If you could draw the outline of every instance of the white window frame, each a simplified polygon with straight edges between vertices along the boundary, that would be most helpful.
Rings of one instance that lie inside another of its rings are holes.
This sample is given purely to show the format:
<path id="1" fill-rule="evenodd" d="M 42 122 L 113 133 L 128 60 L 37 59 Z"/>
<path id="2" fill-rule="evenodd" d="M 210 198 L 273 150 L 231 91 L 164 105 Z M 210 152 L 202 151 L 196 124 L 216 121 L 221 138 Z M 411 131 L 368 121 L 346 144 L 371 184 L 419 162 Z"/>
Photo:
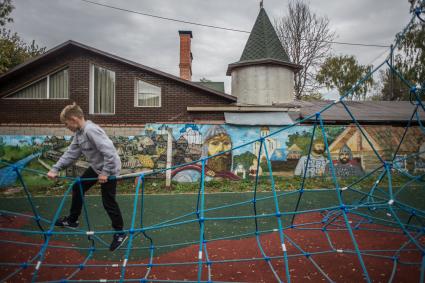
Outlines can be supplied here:
<path id="1" fill-rule="evenodd" d="M 92 115 L 103 115 L 101 116 L 115 115 L 116 111 L 116 72 L 108 68 L 103 67 L 103 66 L 92 63 L 91 65 L 90 63 L 89 78 L 89 114 Z M 96 66 L 105 69 L 112 72 L 113 74 L 115 84 L 114 85 L 114 104 L 113 113 L 94 113 L 94 67 Z"/>
<path id="2" fill-rule="evenodd" d="M 69 91 L 70 86 L 69 83 L 68 84 L 68 97 L 64 98 L 50 98 L 50 76 L 51 76 L 62 71 L 69 69 L 70 68 L 66 67 L 61 69 L 60 69 L 38 79 L 29 83 L 15 91 L 9 94 L 2 98 L 3 99 L 18 100 L 49 100 L 47 99 L 56 100 L 66 100 L 70 99 L 69 94 L 70 96 L 70 89 Z M 43 80 L 46 79 L 46 90 L 47 94 L 46 98 L 31 98 L 21 97 L 23 98 L 17 97 L 9 97 L 16 94 L 22 90 L 35 84 Z M 69 71 L 68 72 L 68 82 L 69 82 Z"/>
<path id="3" fill-rule="evenodd" d="M 136 78 L 135 83 L 135 90 L 134 103 L 134 107 L 141 108 L 161 108 L 162 106 L 162 88 L 156 85 L 139 78 Z M 159 105 L 157 106 L 140 106 L 139 103 L 139 96 L 138 98 L 139 92 L 139 81 L 152 85 L 159 88 L 160 89 L 159 98 Z"/>

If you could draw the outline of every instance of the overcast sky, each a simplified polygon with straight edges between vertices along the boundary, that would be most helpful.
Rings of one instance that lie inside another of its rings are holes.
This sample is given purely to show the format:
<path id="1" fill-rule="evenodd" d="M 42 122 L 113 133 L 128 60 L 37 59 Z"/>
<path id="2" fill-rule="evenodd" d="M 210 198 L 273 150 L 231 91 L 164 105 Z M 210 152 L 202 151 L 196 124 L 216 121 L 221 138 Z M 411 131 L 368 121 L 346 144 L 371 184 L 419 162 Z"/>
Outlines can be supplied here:
<path id="1" fill-rule="evenodd" d="M 125 12 L 86 3 L 80 0 L 13 0 L 15 8 L 12 14 L 15 22 L 7 26 L 17 32 L 26 41 L 34 40 L 40 45 L 45 46 L 49 49 L 71 39 L 119 56 L 178 76 L 179 52 L 179 43 L 178 30 L 192 30 L 193 76 L 194 81 L 204 77 L 214 81 L 224 81 L 226 85 L 226 92 L 230 92 L 230 78 L 225 75 L 228 64 L 238 61 L 241 55 L 249 34 L 215 29 L 167 21 Z M 337 34 L 336 41 L 388 45 L 392 43 L 395 34 L 405 26 L 410 17 L 408 0 L 310 0 L 310 8 L 319 16 L 329 17 L 331 27 Z M 250 31 L 259 12 L 259 0 L 120 0 L 93 0 L 101 3 L 150 14 L 205 24 Z M 340 54 L 355 55 L 361 64 L 368 64 L 385 51 L 385 48 L 339 45 L 333 44 L 334 55 Z M 264 6 L 272 22 L 287 13 L 288 0 L 264 0 Z"/>

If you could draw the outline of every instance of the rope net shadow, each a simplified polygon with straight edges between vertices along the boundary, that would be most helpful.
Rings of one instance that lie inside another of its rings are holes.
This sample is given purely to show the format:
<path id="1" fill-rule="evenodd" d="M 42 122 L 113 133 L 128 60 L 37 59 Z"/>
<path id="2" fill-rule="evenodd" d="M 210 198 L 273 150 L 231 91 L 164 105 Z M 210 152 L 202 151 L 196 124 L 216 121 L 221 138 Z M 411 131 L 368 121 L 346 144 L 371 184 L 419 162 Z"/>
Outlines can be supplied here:
<path id="1" fill-rule="evenodd" d="M 116 232 L 111 230 L 101 229 L 96 225 L 98 218 L 91 215 L 89 196 L 83 198 L 84 227 L 77 229 L 57 229 L 54 224 L 63 213 L 64 207 L 75 183 L 79 186 L 82 194 L 81 182 L 90 179 L 60 177 L 70 183 L 60 200 L 55 202 L 54 215 L 46 216 L 31 194 L 23 174 L 42 175 L 46 173 L 2 162 L 10 167 L 11 173 L 17 174 L 19 182 L 26 197 L 23 201 L 28 205 L 30 212 L 1 209 L 0 244 L 12 246 L 14 250 L 27 248 L 32 251 L 24 262 L 16 261 L 12 255 L 2 256 L 10 260 L 0 262 L 2 282 L 14 282 L 17 277 L 23 274 L 32 282 L 180 282 L 219 282 L 215 270 L 230 270 L 238 264 L 252 265 L 261 262 L 276 282 L 302 281 L 293 269 L 294 263 L 301 259 L 309 264 L 318 276 L 327 282 L 350 281 L 327 271 L 330 266 L 340 266 L 345 264 L 343 260 L 326 265 L 322 259 L 328 256 L 348 255 L 354 258 L 361 278 L 368 283 L 377 280 L 370 265 L 371 261 L 389 262 L 391 273 L 385 279 L 389 282 L 394 282 L 400 269 L 404 266 L 417 270 L 417 281 L 425 282 L 425 210 L 421 209 L 425 178 L 423 173 L 412 174 L 395 166 L 400 162 L 414 160 L 425 152 L 420 152 L 400 158 L 396 156 L 412 125 L 417 124 L 425 137 L 425 126 L 419 117 L 425 113 L 423 99 L 425 92 L 425 81 L 419 87 L 406 80 L 388 58 L 361 79 L 341 98 L 313 115 L 261 138 L 233 148 L 229 151 L 259 143 L 256 175 L 252 183 L 252 192 L 246 194 L 246 198 L 229 203 L 217 202 L 208 193 L 206 178 L 206 165 L 209 159 L 227 152 L 223 152 L 188 164 L 184 164 L 165 169 L 116 177 L 119 181 L 137 177 L 135 191 L 131 198 L 132 206 L 129 213 L 128 241 L 111 261 L 92 261 L 96 254 L 103 254 L 108 245 L 103 238 Z M 356 88 L 380 69 L 387 67 L 409 87 L 413 111 L 395 151 L 390 159 L 382 157 L 351 110 L 346 100 Z M 348 184 L 338 177 L 331 156 L 328 140 L 329 133 L 321 114 L 331 110 L 337 105 L 342 106 L 363 138 L 372 149 L 378 164 L 375 169 Z M 284 190 L 276 185 L 270 154 L 265 143 L 267 139 L 313 119 L 313 128 L 307 156 L 298 187 L 294 190 Z M 168 219 L 155 219 L 154 204 L 149 202 L 146 192 L 149 178 L 163 174 L 167 171 L 197 163 L 202 169 L 198 192 L 193 198 L 185 197 L 180 199 L 188 204 L 184 210 L 173 210 Z M 308 174 L 313 142 L 317 137 L 324 142 L 331 184 L 328 188 L 306 189 L 312 180 Z M 243 252 L 230 258 L 219 258 L 220 242 L 250 238 L 249 246 L 241 246 L 241 250 L 256 249 L 256 256 L 244 256 Z M 158 261 L 161 249 L 176 250 L 189 245 L 196 254 L 186 261 Z M 398 237 L 397 245 L 380 249 L 366 245 L 364 240 L 389 236 Z M 189 268 L 193 278 L 161 277 L 159 270 L 170 270 L 184 265 Z M 398 36 L 390 51 L 394 51 L 410 26 L 416 20 L 423 21 L 423 3 L 412 12 L 411 21 Z M 321 247 L 315 249 L 299 240 L 299 236 L 304 234 L 308 237 L 320 234 Z M 314 207 L 306 205 L 320 198 L 322 194 L 332 195 L 332 200 Z M 80 262 L 66 262 L 67 255 L 73 252 L 85 254 Z M 23 220 L 25 224 L 19 227 L 8 227 L 5 223 L 12 217 Z M 265 157 L 268 177 L 259 177 L 261 156 Z M 61 244 L 54 240 L 66 238 L 70 242 L 78 238 L 77 244 Z M 166 242 L 157 241 L 160 231 L 170 235 Z M 65 261 L 53 262 L 48 259 L 53 254 L 62 256 Z M 338 232 L 344 234 L 346 246 L 338 242 Z M 233 225 L 245 226 L 240 232 L 231 231 Z M 269 187 L 268 193 L 260 193 L 260 185 Z M 92 271 L 96 273 L 97 278 L 81 276 Z M 372 179 L 372 185 L 365 189 L 364 182 Z M 115 270 L 107 276 L 103 273 L 108 269 Z M 417 199 L 411 203 L 406 195 Z M 58 273 L 53 270 L 67 270 Z M 246 281 L 254 281 L 248 276 Z M 402 183 L 393 181 L 401 179 Z"/>

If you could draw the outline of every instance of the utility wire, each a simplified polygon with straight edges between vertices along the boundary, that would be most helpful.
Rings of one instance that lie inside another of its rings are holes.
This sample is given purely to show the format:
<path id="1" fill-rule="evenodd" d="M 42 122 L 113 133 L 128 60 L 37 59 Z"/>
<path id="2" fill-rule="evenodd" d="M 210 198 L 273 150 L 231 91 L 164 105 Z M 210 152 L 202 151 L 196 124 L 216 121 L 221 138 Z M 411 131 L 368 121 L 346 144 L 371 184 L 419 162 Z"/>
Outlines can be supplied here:
<path id="1" fill-rule="evenodd" d="M 130 13 L 141 15 L 154 18 L 175 22 L 183 23 L 193 25 L 210 28 L 243 33 L 250 33 L 250 31 L 243 30 L 218 26 L 210 25 L 183 20 L 173 18 L 165 17 L 147 13 L 132 10 L 118 7 L 110 5 L 100 3 L 88 0 L 80 0 L 80 1 L 95 5 L 117 10 Z M 358 46 L 373 47 L 386 48 L 391 47 L 388 45 L 376 44 L 354 43 L 350 42 L 330 41 L 320 41 L 323 42 L 333 44 L 345 45 Z M 314 40 L 306 40 L 309 41 L 316 41 Z"/>
<path id="2" fill-rule="evenodd" d="M 387 50 L 382 51 L 384 52 L 379 53 L 379 55 L 378 55 L 367 64 L 368 65 L 374 65 L 372 64 L 376 62 L 374 61 L 376 61 L 380 58 L 385 54 L 388 52 L 388 53 L 391 51 Z"/>
<path id="3" fill-rule="evenodd" d="M 211 28 L 219 29 L 244 33 L 251 33 L 248 31 L 240 30 L 236 29 L 221 27 L 210 25 L 204 24 L 188 21 L 171 18 L 167 17 L 159 16 L 147 13 L 141 12 L 136 11 L 118 7 L 100 3 L 88 0 L 81 0 L 81 1 L 92 4 L 117 10 L 132 13 L 141 15 L 170 21 L 177 22 L 194 25 Z"/>

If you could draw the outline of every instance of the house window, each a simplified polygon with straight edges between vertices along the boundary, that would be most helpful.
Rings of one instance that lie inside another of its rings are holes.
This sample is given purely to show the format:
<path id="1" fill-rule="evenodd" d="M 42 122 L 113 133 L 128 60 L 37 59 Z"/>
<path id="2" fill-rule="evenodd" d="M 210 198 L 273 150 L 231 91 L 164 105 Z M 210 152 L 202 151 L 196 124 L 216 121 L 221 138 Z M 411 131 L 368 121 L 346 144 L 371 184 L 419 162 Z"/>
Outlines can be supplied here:
<path id="1" fill-rule="evenodd" d="M 41 79 L 18 91 L 7 97 L 7 98 L 18 99 L 69 99 L 68 73 L 68 68 L 49 75 Z"/>
<path id="2" fill-rule="evenodd" d="M 54 74 L 49 77 L 49 98 L 56 99 L 60 99 L 69 98 L 69 84 L 68 73 L 68 69 L 65 69 Z"/>
<path id="3" fill-rule="evenodd" d="M 91 65 L 90 80 L 91 85 L 90 90 L 90 114 L 115 114 L 115 72 L 95 65 Z"/>
<path id="4" fill-rule="evenodd" d="M 137 88 L 135 100 L 135 106 L 138 107 L 161 107 L 161 88 L 151 84 L 145 82 L 138 79 L 137 84 Z"/>

